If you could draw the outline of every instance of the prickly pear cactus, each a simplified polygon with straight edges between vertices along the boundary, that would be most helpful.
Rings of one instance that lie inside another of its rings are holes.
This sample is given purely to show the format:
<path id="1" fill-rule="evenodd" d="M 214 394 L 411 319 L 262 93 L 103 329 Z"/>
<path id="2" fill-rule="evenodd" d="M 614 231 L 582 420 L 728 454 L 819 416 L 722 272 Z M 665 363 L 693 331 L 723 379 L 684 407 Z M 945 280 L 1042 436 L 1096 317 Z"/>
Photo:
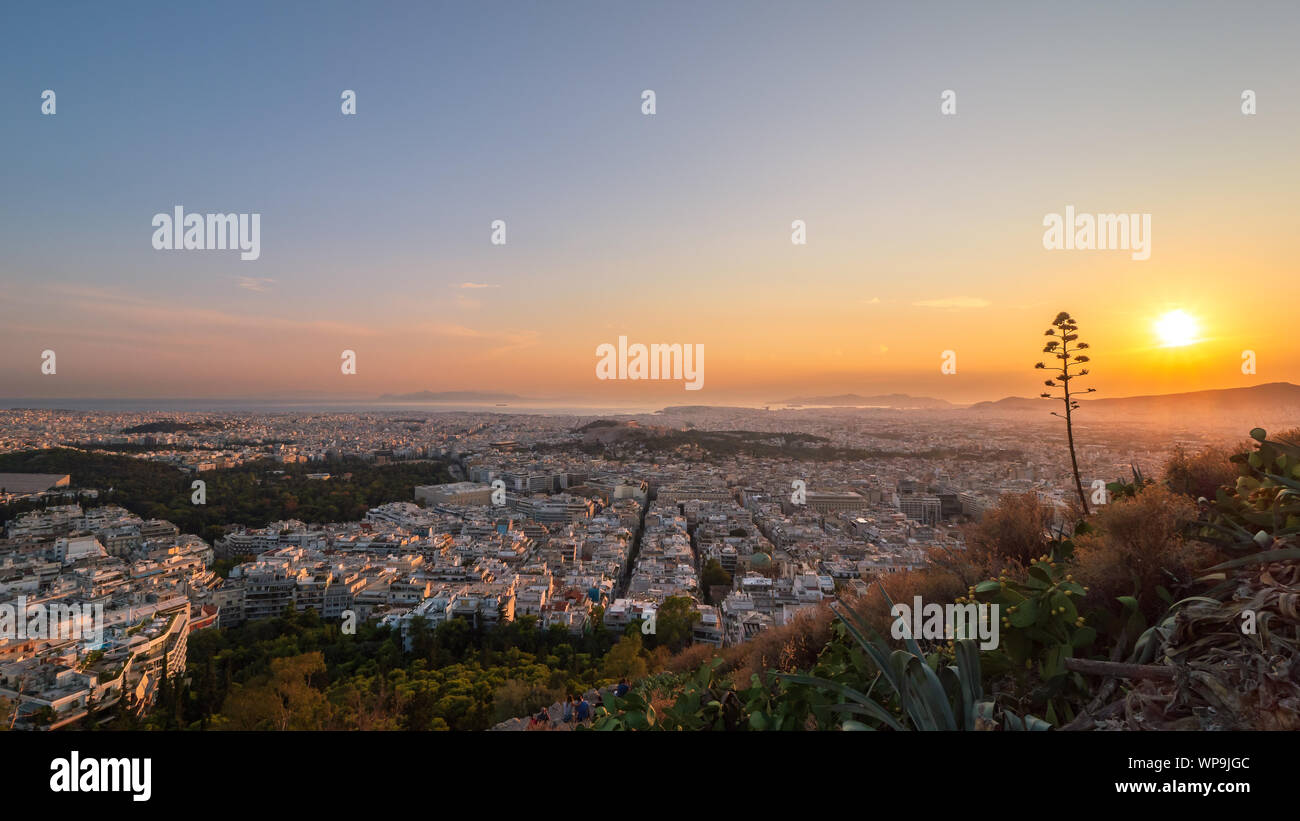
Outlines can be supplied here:
<path id="1" fill-rule="evenodd" d="M 1283 549 L 1295 545 L 1300 534 L 1300 443 L 1270 440 L 1263 428 L 1255 428 L 1249 434 L 1258 443 L 1255 451 L 1232 456 L 1232 461 L 1238 465 L 1239 476 L 1231 493 L 1221 488 L 1214 503 L 1206 503 L 1209 509 L 1200 536 L 1238 549 L 1257 550 Z"/>

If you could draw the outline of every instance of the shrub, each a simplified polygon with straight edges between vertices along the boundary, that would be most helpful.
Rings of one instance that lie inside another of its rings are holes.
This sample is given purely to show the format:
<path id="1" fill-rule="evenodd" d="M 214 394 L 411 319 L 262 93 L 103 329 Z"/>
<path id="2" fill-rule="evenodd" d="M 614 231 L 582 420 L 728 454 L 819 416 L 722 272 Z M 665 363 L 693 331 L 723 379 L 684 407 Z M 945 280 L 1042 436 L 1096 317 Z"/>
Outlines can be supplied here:
<path id="1" fill-rule="evenodd" d="M 1182 447 L 1178 447 L 1165 469 L 1164 482 L 1173 491 L 1195 500 L 1203 497 L 1212 501 L 1220 488 L 1233 486 L 1238 475 L 1235 466 L 1230 460 L 1231 456 L 1246 449 L 1246 445 L 1242 444 L 1234 447 L 1210 446 L 1190 455 Z"/>
<path id="2" fill-rule="evenodd" d="M 721 654 L 721 649 L 705 644 L 697 644 L 686 648 L 670 658 L 659 672 L 668 672 L 678 674 L 694 671 L 717 655 Z"/>
<path id="3" fill-rule="evenodd" d="M 1087 591 L 1071 573 L 1074 544 L 1071 540 L 1063 539 L 1052 543 L 1050 550 L 1029 565 L 1023 577 L 1016 578 L 1006 575 L 971 586 L 966 598 L 957 599 L 959 604 L 969 601 L 997 605 L 1001 625 L 999 646 L 988 653 L 985 669 L 993 676 L 1004 676 L 1020 707 L 1042 710 L 1048 722 L 1054 725 L 1074 719 L 1078 708 L 1090 694 L 1088 682 L 1079 674 L 1067 670 L 1066 661 L 1093 644 L 1098 634 L 1077 608 Z"/>
<path id="4" fill-rule="evenodd" d="M 946 569 L 927 568 L 880 575 L 865 595 L 849 600 L 847 604 L 857 617 L 874 630 L 884 635 L 889 635 L 893 619 L 890 613 L 890 601 L 905 603 L 910 606 L 917 595 L 926 603 L 948 604 L 967 592 L 968 584 L 962 577 Z"/>
<path id="5" fill-rule="evenodd" d="M 967 531 L 968 555 L 988 575 L 994 575 L 1011 565 L 1024 567 L 1044 552 L 1044 547 L 1048 540 L 1053 514 L 1050 509 L 1043 505 L 1037 494 L 1031 492 L 1023 494 L 1004 494 L 997 505 L 986 512 L 980 522 Z"/>
<path id="6" fill-rule="evenodd" d="M 1137 599 L 1141 613 L 1150 620 L 1161 613 L 1168 602 L 1168 592 L 1188 587 L 1198 571 L 1213 563 L 1218 554 L 1207 544 L 1187 540 L 1184 535 L 1198 514 L 1193 500 L 1164 486 L 1152 485 L 1131 498 L 1120 498 L 1096 511 L 1085 532 L 1076 537 L 1075 573 L 1080 582 L 1090 588 L 1088 602 L 1114 613 L 1118 597 L 1132 595 Z"/>
<path id="7" fill-rule="evenodd" d="M 735 680 L 745 682 L 753 675 L 760 675 L 769 670 L 789 672 L 808 668 L 815 664 L 820 653 L 831 637 L 830 626 L 833 617 L 828 608 L 819 607 L 815 609 L 800 611 L 791 623 L 762 631 L 743 644 L 730 648 L 724 653 L 725 665 L 722 669 L 734 671 Z"/>
<path id="8" fill-rule="evenodd" d="M 515 679 L 508 679 L 493 692 L 493 701 L 495 718 L 498 722 L 521 716 L 530 716 L 544 707 L 548 707 L 564 699 L 564 689 L 551 689 Z"/>

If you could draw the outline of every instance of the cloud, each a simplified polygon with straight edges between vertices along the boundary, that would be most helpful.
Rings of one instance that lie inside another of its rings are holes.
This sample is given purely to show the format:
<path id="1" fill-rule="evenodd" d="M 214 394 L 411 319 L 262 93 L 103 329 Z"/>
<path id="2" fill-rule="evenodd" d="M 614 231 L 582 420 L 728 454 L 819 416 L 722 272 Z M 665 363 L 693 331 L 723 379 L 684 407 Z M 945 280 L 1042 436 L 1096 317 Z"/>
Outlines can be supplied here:
<path id="1" fill-rule="evenodd" d="M 920 307 L 944 309 L 974 309 L 988 307 L 992 303 L 986 299 L 971 297 L 950 297 L 938 299 L 924 300 L 911 303 L 915 306 Z"/>
<path id="2" fill-rule="evenodd" d="M 862 300 L 862 304 L 880 304 L 881 300 L 878 296 L 872 298 L 868 300 Z"/>
<path id="3" fill-rule="evenodd" d="M 231 332 L 233 328 L 253 331 L 340 334 L 360 336 L 376 336 L 380 333 L 375 327 L 362 323 L 315 319 L 301 320 L 279 315 L 259 315 L 248 312 L 229 313 L 216 309 L 198 308 L 186 303 L 178 303 L 138 297 L 91 287 L 58 285 L 49 290 L 59 297 L 61 307 L 96 317 L 118 317 L 123 324 L 139 328 L 146 327 L 157 333 L 188 333 L 198 329 L 210 329 L 216 332 Z"/>
<path id="4" fill-rule="evenodd" d="M 540 339 L 540 333 L 530 330 L 484 331 L 458 324 L 437 322 L 417 324 L 414 329 L 417 333 L 454 340 L 472 340 L 484 356 L 496 357 L 535 347 Z"/>
<path id="5" fill-rule="evenodd" d="M 499 288 L 499 285 L 482 283 L 468 282 L 463 282 L 454 287 L 457 287 L 463 289 L 474 289 L 495 288 Z"/>
<path id="6" fill-rule="evenodd" d="M 270 285 L 276 282 L 276 279 L 241 276 L 238 279 L 238 287 L 255 292 L 264 292 L 268 290 Z"/>

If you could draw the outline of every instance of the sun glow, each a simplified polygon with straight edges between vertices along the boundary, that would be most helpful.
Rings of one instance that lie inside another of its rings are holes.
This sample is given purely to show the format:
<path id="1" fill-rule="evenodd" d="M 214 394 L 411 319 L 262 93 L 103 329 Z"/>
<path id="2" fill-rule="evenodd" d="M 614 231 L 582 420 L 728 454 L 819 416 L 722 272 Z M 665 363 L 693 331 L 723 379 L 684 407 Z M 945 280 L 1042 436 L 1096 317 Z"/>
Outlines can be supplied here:
<path id="1" fill-rule="evenodd" d="M 1164 314 L 1156 321 L 1155 331 L 1163 347 L 1179 347 L 1188 345 L 1197 341 L 1198 331 L 1198 323 L 1196 319 L 1182 310 L 1173 310 Z"/>

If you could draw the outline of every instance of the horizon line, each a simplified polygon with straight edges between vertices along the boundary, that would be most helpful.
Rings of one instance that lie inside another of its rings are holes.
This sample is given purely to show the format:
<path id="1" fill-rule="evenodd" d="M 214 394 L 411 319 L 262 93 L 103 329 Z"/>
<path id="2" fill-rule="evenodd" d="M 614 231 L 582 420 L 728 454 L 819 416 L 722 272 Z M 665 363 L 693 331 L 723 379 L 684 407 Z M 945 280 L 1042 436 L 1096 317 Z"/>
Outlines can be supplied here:
<path id="1" fill-rule="evenodd" d="M 971 401 L 955 401 L 897 391 L 869 395 L 846 393 L 804 397 L 809 399 L 857 396 L 865 399 L 883 396 L 896 396 L 919 400 L 947 402 L 952 408 L 916 408 L 856 405 L 850 404 L 791 403 L 785 400 L 734 403 L 682 402 L 666 402 L 661 398 L 645 401 L 631 399 L 599 401 L 591 397 L 548 398 L 544 397 L 517 397 L 504 402 L 493 399 L 417 399 L 383 398 L 389 394 L 378 396 L 251 396 L 227 398 L 198 396 L 48 397 L 0 397 L 0 410 L 94 410 L 86 408 L 57 407 L 60 402 L 85 403 L 121 403 L 178 402 L 193 404 L 208 402 L 220 404 L 246 403 L 261 404 L 309 404 L 313 403 L 373 405 L 441 405 L 469 407 L 536 407 L 552 405 L 588 409 L 648 408 L 694 407 L 791 410 L 815 408 L 849 408 L 901 410 L 952 410 L 968 409 L 977 405 L 1008 400 L 1047 401 L 1039 397 L 1008 395 L 997 398 Z M 1300 387 L 1296 383 L 1281 380 L 1251 385 L 1154 394 L 1140 394 L 1112 397 L 1078 397 L 1083 402 L 1111 400 L 1156 398 L 1244 390 L 1273 386 Z M 489 391 L 426 391 L 432 393 L 493 393 Z M 9 403 L 39 402 L 49 406 L 37 408 Z M 645 411 L 627 410 L 630 414 Z M 141 413 L 154 411 L 129 411 Z"/>

